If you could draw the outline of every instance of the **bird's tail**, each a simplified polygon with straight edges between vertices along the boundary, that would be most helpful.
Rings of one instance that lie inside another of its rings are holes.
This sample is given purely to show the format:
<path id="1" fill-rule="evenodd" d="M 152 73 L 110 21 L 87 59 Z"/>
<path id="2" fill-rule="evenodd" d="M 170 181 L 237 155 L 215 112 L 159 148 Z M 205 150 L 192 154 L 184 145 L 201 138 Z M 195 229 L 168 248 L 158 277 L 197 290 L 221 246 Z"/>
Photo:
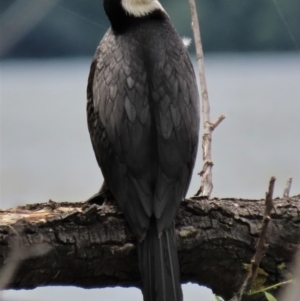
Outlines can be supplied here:
<path id="1" fill-rule="evenodd" d="M 174 225 L 164 231 L 164 232 L 159 239 L 155 220 L 152 220 L 146 236 L 142 243 L 138 244 L 139 262 L 142 279 L 142 288 L 144 299 L 144 301 L 182 301 L 183 297 L 181 288 L 179 267 L 177 253 L 176 241 Z"/>

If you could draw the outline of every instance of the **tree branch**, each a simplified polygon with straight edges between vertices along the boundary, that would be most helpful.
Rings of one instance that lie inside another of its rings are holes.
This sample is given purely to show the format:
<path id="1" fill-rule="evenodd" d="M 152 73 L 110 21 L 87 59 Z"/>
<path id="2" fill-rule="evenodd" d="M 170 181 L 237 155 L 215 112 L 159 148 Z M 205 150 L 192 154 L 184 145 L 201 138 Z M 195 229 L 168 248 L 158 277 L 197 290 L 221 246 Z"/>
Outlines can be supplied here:
<path id="1" fill-rule="evenodd" d="M 289 197 L 289 195 L 292 183 L 292 177 L 290 177 L 287 182 L 286 185 L 286 186 L 284 190 L 283 196 L 284 198 L 287 197 L 285 198 Z"/>
<path id="2" fill-rule="evenodd" d="M 86 288 L 114 286 L 140 286 L 140 278 L 134 237 L 121 212 L 113 205 L 100 206 L 83 203 L 57 203 L 50 201 L 48 203 L 29 205 L 8 210 L 0 211 L 0 269 L 6 263 L 14 244 L 14 238 L 19 232 L 18 247 L 21 251 L 35 244 L 47 244 L 53 249 L 44 256 L 26 259 L 22 262 L 13 279 L 6 287 L 11 288 L 30 288 L 49 285 L 74 285 Z M 176 226 L 182 282 L 193 282 L 210 287 L 217 294 L 228 300 L 240 287 L 246 275 L 245 264 L 249 263 L 254 253 L 262 219 L 264 214 L 264 200 L 218 199 L 209 200 L 201 198 L 183 201 L 176 219 Z M 300 217 L 300 196 L 274 200 L 274 208 L 268 234 L 269 247 L 260 267 L 264 271 L 262 283 L 267 287 L 285 279 L 287 269 L 298 246 Z M 256 294 L 243 300 L 259 300 Z"/>
<path id="3" fill-rule="evenodd" d="M 195 0 L 189 0 L 190 8 L 191 10 L 192 28 L 194 36 L 196 50 L 199 75 L 201 91 L 202 107 L 202 111 L 204 132 L 202 138 L 203 161 L 203 165 L 202 170 L 198 173 L 201 177 L 201 185 L 196 195 L 199 196 L 205 196 L 209 198 L 213 189 L 212 176 L 212 169 L 213 165 L 211 151 L 211 147 L 212 133 L 214 130 L 226 117 L 224 114 L 220 115 L 216 121 L 212 123 L 210 120 L 210 108 L 207 85 L 206 84 L 203 49 L 202 44 L 200 32 L 200 24 L 198 18 Z"/>
<path id="4" fill-rule="evenodd" d="M 245 280 L 237 294 L 229 301 L 241 301 L 244 294 L 250 291 L 253 286 L 254 282 L 256 279 L 259 267 L 262 259 L 268 247 L 268 244 L 266 244 L 268 226 L 270 222 L 271 218 L 271 213 L 274 206 L 273 203 L 273 196 L 274 186 L 276 178 L 274 176 L 270 179 L 268 192 L 266 194 L 265 208 L 264 213 L 262 225 L 254 256 L 251 260 L 251 263 L 248 274 Z"/>

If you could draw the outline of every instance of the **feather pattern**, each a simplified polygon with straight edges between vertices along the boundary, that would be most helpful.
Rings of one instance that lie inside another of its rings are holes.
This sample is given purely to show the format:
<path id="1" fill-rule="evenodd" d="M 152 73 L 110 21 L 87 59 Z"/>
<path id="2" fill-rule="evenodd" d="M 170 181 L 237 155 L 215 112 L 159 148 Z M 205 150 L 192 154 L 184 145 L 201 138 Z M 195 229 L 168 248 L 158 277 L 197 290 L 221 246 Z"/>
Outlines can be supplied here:
<path id="1" fill-rule="evenodd" d="M 164 234 L 160 237 L 157 236 L 157 231 L 155 223 L 155 220 L 152 220 L 149 228 L 148 233 L 143 242 L 138 245 L 139 260 L 143 283 L 143 289 L 144 301 L 181 301 L 183 298 L 180 283 L 180 277 L 175 238 L 174 222 L 169 228 L 165 229 Z"/>
<path id="2" fill-rule="evenodd" d="M 153 18 L 148 16 L 134 21 L 134 25 L 121 34 L 116 34 L 113 29 L 109 29 L 100 43 L 91 66 L 87 90 L 87 105 L 88 125 L 92 143 L 97 160 L 105 179 L 105 184 L 114 196 L 137 238 L 141 242 L 138 246 L 140 268 L 143 282 L 144 301 L 182 301 L 182 296 L 175 238 L 174 223 L 177 208 L 187 192 L 197 152 L 199 124 L 199 99 L 194 72 L 186 48 L 167 17 L 164 13 L 159 19 L 155 13 Z"/>

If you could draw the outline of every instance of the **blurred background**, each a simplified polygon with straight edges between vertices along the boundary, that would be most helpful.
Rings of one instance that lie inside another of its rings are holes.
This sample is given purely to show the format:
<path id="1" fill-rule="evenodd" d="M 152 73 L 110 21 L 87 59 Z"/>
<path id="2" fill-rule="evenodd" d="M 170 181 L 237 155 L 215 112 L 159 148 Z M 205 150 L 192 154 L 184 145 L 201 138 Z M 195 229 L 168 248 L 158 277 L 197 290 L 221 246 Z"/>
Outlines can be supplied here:
<path id="1" fill-rule="evenodd" d="M 91 56 L 109 24 L 102 8 L 102 1 L 98 0 L 1 0 L 0 4 L 1 14 L 1 58 L 45 58 L 79 56 Z M 300 32 L 299 28 L 300 4 L 299 0 L 196 0 L 200 19 L 204 51 L 210 52 L 290 51 L 299 50 Z M 181 35 L 192 36 L 190 25 L 190 15 L 188 1 L 178 0 L 161 0 L 163 5 L 171 17 L 177 29 Z"/>
<path id="2" fill-rule="evenodd" d="M 93 153 L 86 124 L 86 85 L 91 59 L 98 44 L 109 24 L 102 7 L 102 1 L 90 0 L 0 0 L 0 74 L 1 126 L 1 209 L 34 202 L 43 202 L 51 199 L 55 201 L 74 201 L 85 200 L 97 191 L 103 181 Z M 228 116 L 213 133 L 213 197 L 264 198 L 270 176 L 276 176 L 275 196 L 281 196 L 288 178 L 293 177 L 291 195 L 300 194 L 300 0 L 197 0 L 205 58 L 206 73 L 211 106 L 211 117 L 212 121 L 222 113 Z M 48 287 L 27 291 L 4 291 L 0 296 L 1 301 L 47 301 L 71 299 L 75 301 L 84 299 L 114 301 L 121 300 L 142 301 L 140 290 L 116 288 L 100 290 L 86 290 L 70 287 Z M 188 0 L 161 0 L 181 36 L 192 37 Z M 183 285 L 185 300 L 191 301 L 198 300 L 209 301 L 215 300 L 210 290 L 194 284 Z M 189 195 L 195 194 L 200 184 L 200 179 L 197 175 L 201 168 L 201 146 L 200 148 Z M 195 67 L 194 48 L 192 44 L 189 49 Z"/>

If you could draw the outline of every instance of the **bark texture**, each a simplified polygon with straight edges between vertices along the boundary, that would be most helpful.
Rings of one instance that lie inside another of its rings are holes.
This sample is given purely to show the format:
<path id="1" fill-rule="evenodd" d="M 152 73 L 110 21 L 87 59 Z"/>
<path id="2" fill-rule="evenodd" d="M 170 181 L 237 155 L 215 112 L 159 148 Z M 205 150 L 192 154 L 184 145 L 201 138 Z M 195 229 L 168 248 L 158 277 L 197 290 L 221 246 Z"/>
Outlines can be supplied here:
<path id="1" fill-rule="evenodd" d="M 121 212 L 113 204 L 100 206 L 83 203 L 56 203 L 50 200 L 48 203 L 28 205 L 8 210 L 0 211 L 0 270 L 4 265 L 8 266 L 15 257 L 10 256 L 14 250 L 18 251 L 22 260 L 14 276 L 8 284 L 7 288 L 17 289 L 51 285 L 69 285 L 87 288 L 99 288 L 111 286 L 140 287 L 140 280 L 135 239 Z M 178 213 L 176 223 L 177 241 L 182 283 L 191 282 L 209 287 L 217 294 L 228 300 L 240 287 L 245 277 L 250 260 L 254 253 L 264 211 L 265 200 L 219 199 L 210 200 L 200 198 L 184 200 Z M 300 232 L 300 195 L 291 198 L 275 199 L 272 217 L 268 230 L 267 241 L 269 246 L 260 268 L 256 282 L 257 287 L 268 286 L 284 280 L 289 276 L 289 266 L 299 246 Z M 38 252 L 39 245 L 43 249 L 46 245 L 52 249 L 46 255 L 35 257 L 44 251 Z M 254 295 L 243 300 L 263 300 L 261 295 Z M 33 254 L 28 254 L 31 247 L 35 246 Z"/>

